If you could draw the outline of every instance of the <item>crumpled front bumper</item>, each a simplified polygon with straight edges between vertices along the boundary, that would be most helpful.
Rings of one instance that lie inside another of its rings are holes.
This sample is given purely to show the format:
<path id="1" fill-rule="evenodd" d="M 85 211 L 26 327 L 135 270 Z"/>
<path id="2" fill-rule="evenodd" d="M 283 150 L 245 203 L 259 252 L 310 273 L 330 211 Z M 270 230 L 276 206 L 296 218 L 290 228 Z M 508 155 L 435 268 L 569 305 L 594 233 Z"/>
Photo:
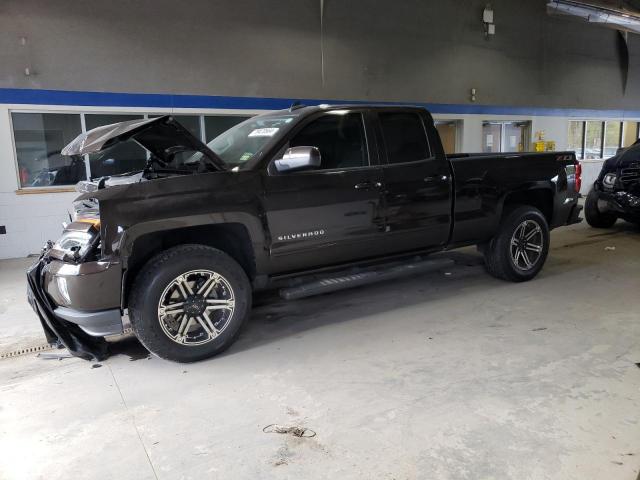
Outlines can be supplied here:
<path id="1" fill-rule="evenodd" d="M 598 191 L 599 209 L 606 210 L 614 212 L 621 215 L 627 215 L 640 216 L 640 197 L 624 191 L 619 191 L 611 192 L 600 189 Z"/>
<path id="2" fill-rule="evenodd" d="M 121 265 L 104 262 L 90 262 L 76 265 L 49 259 L 44 256 L 27 271 L 28 285 L 28 300 L 40 319 L 48 342 L 62 344 L 73 354 L 82 358 L 102 360 L 108 356 L 106 342 L 103 336 L 121 334 L 123 329 L 119 295 L 122 275 Z"/>

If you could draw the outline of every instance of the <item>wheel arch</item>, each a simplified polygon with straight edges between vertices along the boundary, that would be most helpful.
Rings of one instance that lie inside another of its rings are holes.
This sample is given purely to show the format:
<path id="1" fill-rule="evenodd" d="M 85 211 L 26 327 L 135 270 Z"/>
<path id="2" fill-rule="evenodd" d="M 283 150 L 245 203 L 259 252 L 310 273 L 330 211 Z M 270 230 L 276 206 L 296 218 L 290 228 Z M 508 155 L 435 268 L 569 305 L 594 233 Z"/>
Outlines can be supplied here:
<path id="1" fill-rule="evenodd" d="M 142 268 L 152 257 L 161 252 L 175 246 L 187 244 L 196 244 L 208 246 L 219 249 L 227 254 L 237 262 L 245 272 L 250 281 L 256 277 L 258 270 L 253 240 L 249 228 L 242 222 L 221 222 L 189 225 L 180 227 L 165 225 L 169 228 L 152 229 L 134 236 L 130 235 L 125 241 L 122 250 L 122 257 L 125 270 L 122 285 L 122 308 L 126 308 L 128 304 L 130 291 L 136 277 Z"/>
<path id="2" fill-rule="evenodd" d="M 505 196 L 502 204 L 501 219 L 514 207 L 521 205 L 536 207 L 543 214 L 549 225 L 553 223 L 554 207 L 554 193 L 549 187 L 543 186 L 536 186 L 536 187 L 508 192 Z"/>

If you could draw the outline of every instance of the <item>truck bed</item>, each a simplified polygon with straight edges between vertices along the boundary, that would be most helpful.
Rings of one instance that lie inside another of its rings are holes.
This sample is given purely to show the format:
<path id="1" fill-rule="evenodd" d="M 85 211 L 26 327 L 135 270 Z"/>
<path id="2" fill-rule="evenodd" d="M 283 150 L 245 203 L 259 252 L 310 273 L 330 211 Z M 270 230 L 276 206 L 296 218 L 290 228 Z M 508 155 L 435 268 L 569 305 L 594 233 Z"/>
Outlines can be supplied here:
<path id="1" fill-rule="evenodd" d="M 448 155 L 453 174 L 453 226 L 450 244 L 454 246 L 490 239 L 497 228 L 504 203 L 511 201 L 517 203 L 517 198 L 513 197 L 509 198 L 509 192 L 524 192 L 535 190 L 543 212 L 547 217 L 551 228 L 566 224 L 572 205 L 567 199 L 575 199 L 577 194 L 573 189 L 568 187 L 567 167 L 572 167 L 575 163 L 575 152 L 528 152 L 526 153 L 463 153 Z"/>

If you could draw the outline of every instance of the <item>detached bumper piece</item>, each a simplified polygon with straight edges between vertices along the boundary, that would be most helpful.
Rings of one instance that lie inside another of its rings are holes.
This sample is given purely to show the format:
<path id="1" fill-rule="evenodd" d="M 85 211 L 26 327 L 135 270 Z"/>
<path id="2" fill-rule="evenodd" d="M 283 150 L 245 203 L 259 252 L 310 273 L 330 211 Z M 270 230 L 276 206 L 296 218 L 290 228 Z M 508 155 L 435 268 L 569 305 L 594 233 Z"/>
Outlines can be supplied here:
<path id="1" fill-rule="evenodd" d="M 60 307 L 56 308 L 51 304 L 43 287 L 43 278 L 42 271 L 45 264 L 45 260 L 40 260 L 27 271 L 28 287 L 28 300 L 40 320 L 48 343 L 54 345 L 62 345 L 67 348 L 72 355 L 88 360 L 102 361 L 108 357 L 108 344 L 103 336 L 92 336 L 82 329 L 77 322 L 73 323 L 69 321 L 72 310 L 64 308 L 60 313 Z M 63 319 L 66 315 L 67 320 Z"/>
<path id="2" fill-rule="evenodd" d="M 606 202 L 607 209 L 622 215 L 627 215 L 640 216 L 640 196 L 634 195 L 628 192 L 622 191 L 612 192 L 600 191 L 599 196 L 600 200 Z"/>
<path id="3" fill-rule="evenodd" d="M 54 316 L 62 319 L 77 325 L 85 332 L 94 337 L 101 337 L 111 335 L 115 335 L 123 333 L 121 313 L 119 309 L 108 310 L 95 312 L 81 312 L 65 307 L 59 307 L 54 310 Z"/>

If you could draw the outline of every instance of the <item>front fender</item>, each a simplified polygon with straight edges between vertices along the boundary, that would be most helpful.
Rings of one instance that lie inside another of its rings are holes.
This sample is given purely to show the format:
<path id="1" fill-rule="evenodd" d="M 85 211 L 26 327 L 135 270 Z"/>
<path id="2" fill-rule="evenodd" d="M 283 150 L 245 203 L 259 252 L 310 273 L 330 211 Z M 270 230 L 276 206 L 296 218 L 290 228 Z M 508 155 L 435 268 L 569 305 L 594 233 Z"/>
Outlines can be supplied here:
<path id="1" fill-rule="evenodd" d="M 146 235 L 193 227 L 232 224 L 239 224 L 245 227 L 249 235 L 252 245 L 256 262 L 256 268 L 259 272 L 263 260 L 261 254 L 264 250 L 264 232 L 259 217 L 245 212 L 225 212 L 221 213 L 202 214 L 159 219 L 138 223 L 123 231 L 117 242 L 115 254 L 119 255 L 124 269 L 126 269 L 130 258 L 133 253 L 135 243 Z"/>

